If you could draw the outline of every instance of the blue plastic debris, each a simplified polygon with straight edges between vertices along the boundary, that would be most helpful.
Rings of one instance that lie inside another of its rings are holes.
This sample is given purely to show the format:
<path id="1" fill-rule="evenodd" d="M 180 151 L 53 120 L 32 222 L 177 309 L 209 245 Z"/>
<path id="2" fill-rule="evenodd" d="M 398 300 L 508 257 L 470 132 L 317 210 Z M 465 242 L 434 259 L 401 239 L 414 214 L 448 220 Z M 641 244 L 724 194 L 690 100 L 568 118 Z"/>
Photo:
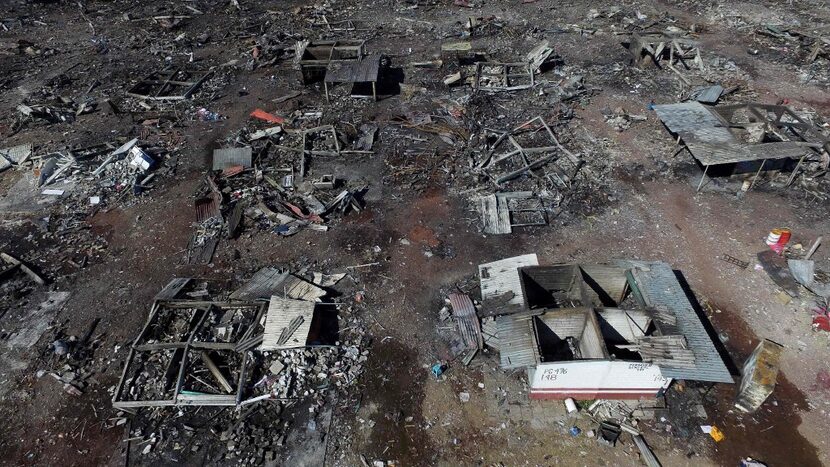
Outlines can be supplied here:
<path id="1" fill-rule="evenodd" d="M 435 364 L 431 367 L 431 371 L 433 375 L 437 378 L 439 378 L 444 372 L 446 368 L 441 362 Z"/>

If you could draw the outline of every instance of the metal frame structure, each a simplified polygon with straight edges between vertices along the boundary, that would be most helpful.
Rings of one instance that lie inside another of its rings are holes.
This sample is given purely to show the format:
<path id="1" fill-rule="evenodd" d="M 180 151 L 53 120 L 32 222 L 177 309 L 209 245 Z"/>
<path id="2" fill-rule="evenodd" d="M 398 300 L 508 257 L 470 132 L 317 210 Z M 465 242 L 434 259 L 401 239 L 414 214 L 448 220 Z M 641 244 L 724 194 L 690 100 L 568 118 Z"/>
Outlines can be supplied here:
<path id="1" fill-rule="evenodd" d="M 710 166 L 760 160 L 761 164 L 752 179 L 749 189 L 754 187 L 758 177 L 769 159 L 781 159 L 790 158 L 799 160 L 785 185 L 790 185 L 794 180 L 804 160 L 811 154 L 819 154 L 823 151 L 830 152 L 830 141 L 813 125 L 805 121 L 791 109 L 785 106 L 754 103 L 747 103 L 710 107 L 694 102 L 655 106 L 655 111 L 670 131 L 677 136 L 678 148 L 675 155 L 685 149 L 705 168 L 696 190 L 699 192 L 703 185 Z M 747 130 L 761 128 L 764 137 L 771 136 L 780 141 L 743 142 L 736 136 L 735 131 Z M 743 115 L 747 116 L 748 121 L 740 121 Z"/>
<path id="2" fill-rule="evenodd" d="M 700 54 L 699 43 L 693 39 L 669 36 L 662 33 L 642 34 L 633 33 L 629 40 L 628 49 L 636 66 L 642 67 L 650 61 L 660 69 L 664 60 L 668 60 L 667 67 L 679 75 L 686 84 L 690 84 L 686 78 L 674 67 L 677 62 L 681 63 L 686 69 L 690 69 L 686 61 L 691 60 L 698 66 L 701 71 L 706 71 Z"/>
<path id="3" fill-rule="evenodd" d="M 190 98 L 195 91 L 212 75 L 213 71 L 202 72 L 185 70 L 181 68 L 165 68 L 164 70 L 153 72 L 127 91 L 127 95 L 144 99 L 157 100 L 182 100 Z M 191 79 L 195 76 L 195 80 Z"/>
<path id="4" fill-rule="evenodd" d="M 495 92 L 520 90 L 532 88 L 535 84 L 535 74 L 533 69 L 529 63 L 523 62 L 512 63 L 490 62 L 477 62 L 476 67 L 473 91 Z M 500 82 L 500 85 L 487 85 L 487 81 L 494 82 Z M 516 84 L 522 77 L 525 81 L 524 83 Z"/>
<path id="5" fill-rule="evenodd" d="M 342 62 L 359 61 L 366 55 L 365 48 L 365 40 L 333 40 L 331 41 L 319 41 L 306 43 L 298 52 L 298 62 L 301 72 L 301 77 L 304 84 L 308 84 L 316 79 L 322 78 L 330 63 Z"/>
<path id="6" fill-rule="evenodd" d="M 246 352 L 261 343 L 262 331 L 256 334 L 268 304 L 260 301 L 234 301 L 226 302 L 166 299 L 155 300 L 149 317 L 141 332 L 132 344 L 131 348 L 113 397 L 113 407 L 120 409 L 124 408 L 195 405 L 234 406 L 241 404 L 247 376 L 250 357 Z M 239 355 L 242 361 L 236 386 L 231 394 L 211 394 L 189 391 L 183 387 L 185 382 L 187 368 L 195 352 L 209 351 L 232 352 Z M 127 375 L 130 370 L 140 371 L 134 367 L 139 353 L 165 352 L 174 351 L 165 374 L 176 375 L 176 382 L 170 398 L 147 400 L 131 400 L 125 396 L 133 379 Z M 248 309 L 250 316 L 246 329 L 238 339 L 230 339 L 226 342 L 202 342 L 197 340 L 197 334 L 205 330 L 207 317 L 212 313 Z M 149 342 L 153 326 L 158 323 L 162 313 L 183 314 L 187 312 L 193 313 L 188 320 L 189 328 L 184 334 L 186 339 L 175 338 L 168 342 Z M 179 282 L 173 289 L 181 290 Z"/>
<path id="7" fill-rule="evenodd" d="M 495 141 L 477 166 L 479 170 L 488 170 L 501 162 L 506 161 L 516 156 L 520 157 L 521 168 L 500 175 L 495 178 L 495 184 L 500 185 L 525 173 L 542 167 L 559 157 L 561 152 L 573 166 L 578 169 L 581 165 L 581 160 L 562 145 L 546 122 L 538 116 L 509 131 L 499 132 L 492 132 L 499 135 Z M 523 147 L 516 139 L 517 135 L 531 131 L 534 132 L 544 129 L 552 144 L 540 147 Z M 505 141 L 509 141 L 513 149 L 501 154 L 494 154 Z M 542 154 L 539 158 L 531 161 L 530 156 Z M 534 124 L 539 126 L 534 128 Z"/>

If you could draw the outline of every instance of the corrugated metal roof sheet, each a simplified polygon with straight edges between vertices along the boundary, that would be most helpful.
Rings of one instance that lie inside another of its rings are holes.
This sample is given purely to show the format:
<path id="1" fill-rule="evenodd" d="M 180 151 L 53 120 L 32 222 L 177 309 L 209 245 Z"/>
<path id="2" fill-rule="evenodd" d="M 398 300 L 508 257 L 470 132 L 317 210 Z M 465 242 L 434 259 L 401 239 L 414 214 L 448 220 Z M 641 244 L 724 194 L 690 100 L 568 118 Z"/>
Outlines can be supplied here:
<path id="1" fill-rule="evenodd" d="M 236 300 L 254 300 L 264 298 L 268 298 L 280 289 L 280 285 L 288 275 L 288 272 L 282 272 L 280 269 L 272 267 L 265 267 L 256 272 L 250 279 L 230 295 L 230 298 Z"/>
<path id="2" fill-rule="evenodd" d="M 655 105 L 654 110 L 660 119 L 668 128 L 672 132 L 680 135 L 685 138 L 716 143 L 738 142 L 736 138 L 728 129 L 724 121 L 720 118 L 707 107 L 698 102 L 686 102 L 673 104 Z"/>
<path id="3" fill-rule="evenodd" d="M 270 301 L 266 319 L 262 345 L 258 348 L 262 350 L 278 350 L 302 347 L 306 346 L 307 341 L 311 326 L 315 304 L 312 302 L 301 300 L 286 299 L 276 296 L 272 296 Z M 277 343 L 284 329 L 289 327 L 292 320 L 300 316 L 304 319 L 302 323 L 283 345 Z"/>
<path id="4" fill-rule="evenodd" d="M 468 349 L 479 349 L 483 347 L 483 340 L 479 318 L 477 317 L 475 307 L 468 295 L 452 293 L 449 296 L 454 316 L 463 340 Z"/>
<path id="5" fill-rule="evenodd" d="M 15 164 L 20 164 L 26 161 L 30 157 L 33 152 L 33 143 L 27 143 L 11 147 L 0 149 L 0 157 L 4 158 Z"/>
<path id="6" fill-rule="evenodd" d="M 213 151 L 213 161 L 212 170 L 223 170 L 229 167 L 238 166 L 251 167 L 252 163 L 252 147 L 241 147 L 239 148 L 231 148 L 217 149 Z"/>
<path id="7" fill-rule="evenodd" d="M 698 90 L 695 100 L 702 103 L 712 104 L 716 103 L 719 99 L 724 90 L 720 85 L 715 85 L 707 87 Z"/>
<path id="8" fill-rule="evenodd" d="M 212 177 L 209 176 L 205 179 L 210 191 L 206 196 L 195 201 L 195 205 L 197 222 L 203 222 L 210 218 L 215 217 L 221 220 L 222 218 L 221 212 L 222 196 L 215 182 Z"/>
<path id="9" fill-rule="evenodd" d="M 256 272 L 248 281 L 230 295 L 230 299 L 241 300 L 254 300 L 267 298 L 276 295 L 309 301 L 314 301 L 326 295 L 325 290 L 309 282 L 273 267 L 265 267 Z"/>
<path id="10" fill-rule="evenodd" d="M 206 197 L 195 200 L 196 221 L 200 223 L 210 218 L 215 217 L 221 218 L 221 209 L 220 211 L 221 201 L 213 197 Z"/>
<path id="11" fill-rule="evenodd" d="M 350 82 L 354 83 L 369 82 L 376 82 L 378 78 L 380 59 L 380 55 L 370 55 L 358 61 L 337 62 L 333 62 L 328 65 L 325 78 L 325 81 L 331 83 L 343 83 Z"/>
<path id="12" fill-rule="evenodd" d="M 501 367 L 505 369 L 512 369 L 533 366 L 540 362 L 535 343 L 535 333 L 533 327 L 533 317 L 524 316 L 519 318 L 511 315 L 495 317 L 499 338 L 498 343 L 499 347 Z"/>
<path id="13" fill-rule="evenodd" d="M 284 292 L 287 297 L 309 301 L 314 301 L 326 295 L 326 291 L 323 289 L 311 283 L 292 275 L 288 275 L 282 285 Z"/>
<path id="14" fill-rule="evenodd" d="M 666 309 L 675 314 L 677 319 L 677 326 L 687 342 L 695 357 L 695 368 L 674 368 L 660 365 L 663 376 L 673 378 L 713 382 L 734 383 L 733 379 L 699 317 L 686 295 L 669 264 L 659 262 L 630 262 L 635 266 L 631 273 L 647 306 Z"/>
<path id="15" fill-rule="evenodd" d="M 498 351 L 500 348 L 498 336 L 498 330 L 497 325 L 494 318 L 484 318 L 481 323 L 482 332 L 484 344 Z"/>
<path id="16" fill-rule="evenodd" d="M 798 158 L 808 150 L 796 142 L 775 142 L 759 144 L 749 144 L 739 141 L 729 129 L 729 123 L 710 108 L 698 102 L 675 103 L 677 104 L 655 105 L 654 109 L 660 119 L 672 133 L 679 135 L 695 159 L 704 165 L 713 165 L 765 159 Z"/>
<path id="17" fill-rule="evenodd" d="M 497 299 L 507 293 L 514 293 L 513 297 L 507 301 L 507 305 L 520 308 L 524 306 L 524 298 L 518 269 L 527 266 L 539 266 L 537 254 L 528 254 L 479 265 L 479 272 L 482 300 L 485 307 L 488 301 Z"/>

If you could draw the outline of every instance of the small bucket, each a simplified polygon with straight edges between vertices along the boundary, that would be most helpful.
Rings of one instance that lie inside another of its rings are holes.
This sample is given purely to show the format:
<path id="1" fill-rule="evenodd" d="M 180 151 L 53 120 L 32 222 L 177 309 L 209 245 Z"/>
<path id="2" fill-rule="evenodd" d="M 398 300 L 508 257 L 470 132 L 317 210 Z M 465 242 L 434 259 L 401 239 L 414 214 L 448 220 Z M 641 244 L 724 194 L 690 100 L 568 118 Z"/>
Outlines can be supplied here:
<path id="1" fill-rule="evenodd" d="M 567 398 L 566 400 L 565 398 L 565 403 L 566 409 L 569 414 L 576 412 L 578 410 L 574 400 L 571 398 Z"/>
<path id="2" fill-rule="evenodd" d="M 770 246 L 778 244 L 781 238 L 783 231 L 780 229 L 773 229 L 768 235 L 765 241 L 767 245 L 771 245 Z"/>

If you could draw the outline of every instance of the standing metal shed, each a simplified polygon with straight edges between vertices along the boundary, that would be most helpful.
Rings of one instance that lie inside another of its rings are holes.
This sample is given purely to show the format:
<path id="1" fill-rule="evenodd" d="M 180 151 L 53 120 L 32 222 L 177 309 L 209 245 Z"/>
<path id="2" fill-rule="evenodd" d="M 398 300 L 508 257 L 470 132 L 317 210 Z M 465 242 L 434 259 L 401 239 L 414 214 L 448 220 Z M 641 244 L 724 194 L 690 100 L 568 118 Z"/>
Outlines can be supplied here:
<path id="1" fill-rule="evenodd" d="M 830 151 L 830 141 L 813 125 L 803 120 L 789 108 L 784 106 L 751 103 L 712 107 L 708 107 L 698 102 L 681 103 L 653 106 L 660 119 L 672 133 L 676 135 L 681 146 L 675 154 L 685 148 L 705 169 L 696 191 L 701 189 L 710 166 L 755 161 L 762 161 L 749 188 L 754 185 L 767 160 L 792 158 L 799 160 L 787 183 L 791 183 L 807 155 Z M 739 139 L 735 132 L 739 130 L 748 133 L 752 138 Z M 747 116 L 746 123 L 738 116 Z"/>

